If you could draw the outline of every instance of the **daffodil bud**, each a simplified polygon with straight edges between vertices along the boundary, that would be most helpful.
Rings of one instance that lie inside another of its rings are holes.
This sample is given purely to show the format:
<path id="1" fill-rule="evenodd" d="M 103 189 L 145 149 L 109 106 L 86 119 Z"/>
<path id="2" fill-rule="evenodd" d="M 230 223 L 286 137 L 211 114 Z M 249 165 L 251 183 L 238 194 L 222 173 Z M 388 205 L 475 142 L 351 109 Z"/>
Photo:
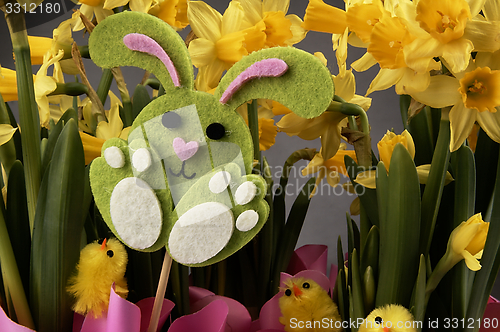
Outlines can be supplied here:
<path id="1" fill-rule="evenodd" d="M 397 143 L 401 143 L 409 152 L 413 159 L 415 155 L 415 148 L 413 140 L 409 132 L 406 130 L 400 135 L 396 135 L 395 133 L 388 131 L 381 140 L 377 144 L 380 160 L 384 162 L 385 167 L 388 172 L 389 170 L 390 162 L 392 155 L 394 149 Z"/>
<path id="2" fill-rule="evenodd" d="M 478 213 L 456 227 L 450 236 L 447 252 L 451 250 L 458 260 L 464 259 L 469 269 L 476 271 L 482 268 L 477 259 L 481 257 L 485 243 L 489 227 L 489 223 L 483 221 L 480 213 Z"/>

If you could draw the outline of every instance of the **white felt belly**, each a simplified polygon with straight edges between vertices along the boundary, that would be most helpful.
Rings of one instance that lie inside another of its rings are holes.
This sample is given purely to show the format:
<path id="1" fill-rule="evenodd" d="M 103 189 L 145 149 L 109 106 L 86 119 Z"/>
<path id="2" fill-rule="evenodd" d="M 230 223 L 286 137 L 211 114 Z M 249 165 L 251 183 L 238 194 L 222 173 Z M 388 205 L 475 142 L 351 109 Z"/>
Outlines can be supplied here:
<path id="1" fill-rule="evenodd" d="M 180 217 L 172 229 L 169 239 L 169 248 L 171 256 L 177 261 L 184 264 L 192 264 L 201 263 L 217 255 L 228 243 L 232 235 L 234 227 L 234 218 L 232 212 L 226 205 L 215 202 L 206 202 L 198 205 L 190 209 Z"/>
<path id="2" fill-rule="evenodd" d="M 152 246 L 156 241 L 160 234 L 162 226 L 162 213 L 160 205 L 155 193 L 147 183 L 139 178 L 130 177 L 122 180 L 116 185 L 112 193 L 110 201 L 110 211 L 112 223 L 121 239 L 129 246 L 135 249 L 144 249 Z"/>

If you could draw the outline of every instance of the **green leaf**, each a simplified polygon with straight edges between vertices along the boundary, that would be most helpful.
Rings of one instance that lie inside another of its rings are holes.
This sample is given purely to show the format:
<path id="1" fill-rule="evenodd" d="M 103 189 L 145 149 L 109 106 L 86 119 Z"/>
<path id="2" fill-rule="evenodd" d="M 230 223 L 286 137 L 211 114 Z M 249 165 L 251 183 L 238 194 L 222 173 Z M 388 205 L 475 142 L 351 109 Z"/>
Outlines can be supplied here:
<path id="1" fill-rule="evenodd" d="M 354 182 L 354 180 L 358 173 L 366 170 L 365 168 L 359 167 L 355 161 L 350 157 L 346 155 L 344 159 L 345 165 L 350 179 L 354 187 L 356 193 L 360 199 L 360 201 L 364 208 L 372 224 L 378 225 L 379 221 L 377 199 L 377 195 L 375 190 L 366 188 L 363 186 Z"/>
<path id="2" fill-rule="evenodd" d="M 71 310 L 72 299 L 66 291 L 67 281 L 70 275 L 74 270 L 79 257 L 82 230 L 83 226 L 83 204 L 85 180 L 85 166 L 83 149 L 76 122 L 72 118 L 64 127 L 55 146 L 53 156 L 46 177 L 46 191 L 43 195 L 40 204 L 46 205 L 37 209 L 37 213 L 43 213 L 43 217 L 37 218 L 38 224 L 34 230 L 32 252 L 32 299 L 37 302 L 34 306 L 37 311 L 37 332 L 54 331 L 67 331 L 71 329 L 73 314 Z"/>
<path id="3" fill-rule="evenodd" d="M 360 263 L 360 271 L 366 271 L 367 267 L 371 267 L 375 276 L 378 271 L 379 257 L 379 236 L 380 238 L 379 230 L 377 226 L 372 226 L 368 235 L 361 258 Z"/>
<path id="4" fill-rule="evenodd" d="M 269 286 L 269 281 L 271 277 L 271 272 L 273 263 L 276 258 L 276 249 L 275 236 L 273 233 L 274 228 L 273 221 L 273 213 L 272 194 L 273 182 L 269 164 L 264 156 L 263 161 L 263 176 L 267 186 L 267 190 L 265 198 L 270 207 L 269 217 L 267 221 L 260 232 L 258 244 L 259 244 L 259 256 L 260 256 L 258 265 L 259 273 L 258 284 L 261 306 L 265 303 L 272 293 L 268 293 L 267 290 Z"/>
<path id="5" fill-rule="evenodd" d="M 4 144 L 0 145 L 0 159 L 8 177 L 10 172 L 11 167 L 16 160 L 16 148 L 14 139 L 10 139 L 9 141 Z M 12 125 L 9 115 L 9 112 L 0 93 L 0 124 L 6 124 L 10 125 L 14 128 L 17 128 L 17 124 Z M 15 135 L 17 131 L 12 134 Z"/>
<path id="6" fill-rule="evenodd" d="M 20 161 L 16 161 L 12 166 L 8 184 L 7 193 L 6 211 L 5 215 L 7 228 L 19 271 L 26 295 L 29 299 L 30 262 L 31 238 L 26 197 L 26 191 L 24 179 L 24 171 L 23 166 Z"/>
<path id="7" fill-rule="evenodd" d="M 408 127 L 409 132 L 412 136 L 414 143 L 416 147 L 414 160 L 416 165 L 431 164 L 431 157 L 434 152 L 434 144 L 432 130 L 433 128 L 431 115 L 431 111 L 429 107 L 425 107 L 421 111 L 410 120 Z"/>
<path id="8" fill-rule="evenodd" d="M 388 178 L 388 186 L 386 191 L 380 193 L 379 197 L 384 196 L 387 203 L 387 211 L 384 218 L 380 219 L 380 230 L 379 273 L 376 302 L 376 307 L 392 303 L 398 303 L 408 308 L 413 287 L 416 279 L 419 259 L 420 201 L 420 187 L 417 172 L 411 156 L 403 145 L 398 143 L 395 147 L 392 155 Z M 377 186 L 377 192 L 383 189 Z"/>
<path id="9" fill-rule="evenodd" d="M 460 223 L 467 220 L 474 214 L 476 193 L 475 179 L 476 181 L 475 162 L 473 153 L 469 147 L 464 145 L 452 154 L 452 164 L 455 181 L 455 195 L 453 228 L 457 227 Z M 454 267 L 452 271 L 451 281 L 452 297 L 452 309 L 453 317 L 465 317 L 468 302 L 470 294 L 469 280 L 473 279 L 475 273 L 467 268 L 465 264 L 461 262 Z"/>
<path id="10" fill-rule="evenodd" d="M 497 174 L 491 204 L 492 207 L 490 220 L 484 220 L 490 223 L 488 233 L 481 261 L 482 268 L 476 272 L 476 276 L 472 288 L 467 311 L 466 317 L 476 320 L 482 318 L 487 302 L 489 295 L 493 288 L 500 266 L 500 175 L 500 161 L 497 166 Z M 473 328 L 468 328 L 464 331 L 478 331 L 480 327 L 476 326 Z"/>
<path id="11" fill-rule="evenodd" d="M 365 271 L 363 275 L 363 296 L 365 313 L 370 313 L 375 307 L 376 283 L 374 271 L 371 266 L 368 266 Z"/>
<path id="12" fill-rule="evenodd" d="M 420 321 L 420 322 L 424 321 L 425 315 L 425 299 L 426 291 L 425 293 L 427 275 L 426 268 L 426 264 L 424 255 L 420 255 L 420 260 L 418 274 L 413 293 L 412 300 L 410 307 L 415 321 Z"/>
<path id="13" fill-rule="evenodd" d="M 338 295 L 338 305 L 339 313 L 343 321 L 348 321 L 350 316 L 349 315 L 349 295 L 347 291 L 347 286 L 346 282 L 345 273 L 343 269 L 339 269 L 336 281 L 336 285 L 335 288 Z"/>
<path id="14" fill-rule="evenodd" d="M 151 100 L 149 93 L 147 89 L 144 85 L 138 84 L 135 89 L 132 99 L 132 122 L 142 110 Z"/>
<path id="15" fill-rule="evenodd" d="M 283 231 L 280 235 L 277 247 L 276 260 L 276 264 L 274 264 L 273 283 L 275 286 L 279 280 L 279 276 L 280 272 L 285 271 L 288 265 L 293 253 L 305 219 L 310 201 L 309 197 L 314 187 L 315 178 L 313 177 L 307 181 L 298 195 L 293 204 L 289 214 Z M 277 288 L 273 291 L 276 292 Z"/>
<path id="16" fill-rule="evenodd" d="M 364 319 L 366 315 L 364 305 L 364 299 L 362 289 L 363 289 L 363 285 L 359 268 L 359 263 L 358 254 L 355 248 L 352 253 L 352 258 L 350 262 L 349 266 L 352 271 L 352 285 L 351 289 L 352 291 L 352 305 L 353 309 L 351 317 L 352 320 Z"/>
<path id="17" fill-rule="evenodd" d="M 428 255 L 433 235 L 442 195 L 443 191 L 450 153 L 449 149 L 450 139 L 450 124 L 448 120 L 443 119 L 441 121 L 438 139 L 434 153 L 427 183 L 422 198 L 422 220 L 420 236 L 421 237 L 420 250 L 426 256 Z"/>

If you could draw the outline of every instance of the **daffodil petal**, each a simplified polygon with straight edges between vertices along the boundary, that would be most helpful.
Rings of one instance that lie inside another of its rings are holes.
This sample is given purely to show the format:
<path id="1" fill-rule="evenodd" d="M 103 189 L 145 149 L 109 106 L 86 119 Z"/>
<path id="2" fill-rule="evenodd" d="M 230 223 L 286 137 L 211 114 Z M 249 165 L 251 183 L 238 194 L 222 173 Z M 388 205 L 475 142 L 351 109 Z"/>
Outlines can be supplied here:
<path id="1" fill-rule="evenodd" d="M 470 58 L 470 53 L 474 50 L 474 45 L 471 41 L 463 38 L 450 42 L 443 46 L 442 52 L 442 56 L 451 66 L 451 70 L 455 72 L 459 72 L 466 69 Z"/>
<path id="2" fill-rule="evenodd" d="M 370 85 L 367 91 L 366 96 L 373 92 L 387 89 L 397 83 L 401 79 L 404 74 L 405 68 L 401 68 L 397 69 L 381 69 L 377 75 L 373 80 Z"/>
<path id="3" fill-rule="evenodd" d="M 326 175 L 326 179 L 328 183 L 331 187 L 336 187 L 339 183 L 340 182 L 340 178 L 339 173 L 338 173 L 334 171 L 328 170 Z"/>
<path id="4" fill-rule="evenodd" d="M 11 125 L 7 124 L 0 124 L 0 145 L 2 145 L 6 143 L 11 139 L 15 132 L 18 128 L 13 128 Z"/>
<path id="5" fill-rule="evenodd" d="M 360 201 L 359 197 L 356 197 L 352 202 L 350 206 L 350 214 L 353 215 L 360 215 Z"/>
<path id="6" fill-rule="evenodd" d="M 196 36 L 215 42 L 221 37 L 220 30 L 221 32 L 221 27 L 222 15 L 203 1 L 189 1 L 188 6 L 188 19 L 190 23 L 192 29 Z"/>
<path id="7" fill-rule="evenodd" d="M 321 136 L 322 153 L 323 159 L 327 160 L 333 157 L 337 152 L 339 148 L 341 140 L 340 130 L 337 125 L 337 128 L 330 128 L 324 132 Z"/>
<path id="8" fill-rule="evenodd" d="M 354 97 L 356 86 L 355 78 L 351 70 L 346 71 L 344 78 L 339 76 L 341 75 L 334 76 L 333 79 L 335 87 L 335 94 L 347 101 L 350 101 Z"/>
<path id="9" fill-rule="evenodd" d="M 129 2 L 129 0 L 106 0 L 104 3 L 103 8 L 106 9 L 112 10 L 112 9 L 123 6 Z"/>
<path id="10" fill-rule="evenodd" d="M 458 80 L 452 77 L 444 75 L 431 76 L 429 85 L 427 89 L 423 91 L 415 91 L 410 94 L 414 99 L 423 104 L 436 108 L 440 108 L 457 104 L 458 103 L 462 104 L 460 93 L 458 91 L 460 85 Z"/>
<path id="11" fill-rule="evenodd" d="M 361 107 L 366 111 L 370 108 L 372 102 L 372 98 L 366 97 L 359 95 L 355 95 L 348 101 L 351 103 L 359 105 Z"/>
<path id="12" fill-rule="evenodd" d="M 421 165 L 416 167 L 418 176 L 419 178 L 420 184 L 426 184 L 428 179 L 428 177 L 430 170 L 431 165 L 429 164 L 424 164 L 426 165 Z M 451 174 L 447 170 L 445 177 L 445 185 L 449 184 L 450 182 L 454 181 L 454 180 Z"/>
<path id="13" fill-rule="evenodd" d="M 376 64 L 378 64 L 376 60 L 370 53 L 366 52 L 362 57 L 351 64 L 351 67 L 358 72 L 362 72 L 367 70 Z"/>
<path id="14" fill-rule="evenodd" d="M 487 52 L 481 52 L 477 53 L 475 61 L 475 64 L 479 67 L 488 67 L 492 70 L 500 70 L 500 50 L 497 51 L 493 53 Z"/>
<path id="15" fill-rule="evenodd" d="M 286 15 L 285 18 L 289 20 L 291 23 L 290 30 L 293 36 L 292 38 L 285 41 L 287 45 L 293 45 L 303 40 L 306 36 L 307 31 L 301 26 L 303 22 L 297 15 L 289 14 L 291 15 Z"/>
<path id="16" fill-rule="evenodd" d="M 487 133 L 490 138 L 496 142 L 500 142 L 500 111 L 496 110 L 498 112 L 492 113 L 488 111 L 482 112 L 477 113 L 477 121 L 482 129 Z"/>
<path id="17" fill-rule="evenodd" d="M 477 271 L 481 269 L 481 266 L 478 260 L 467 251 L 464 251 L 463 254 L 464 259 L 466 264 L 469 269 L 473 271 Z"/>
<path id="18" fill-rule="evenodd" d="M 211 41 L 203 38 L 198 38 L 191 41 L 188 49 L 193 65 L 199 68 L 206 66 L 210 63 L 214 61 L 216 52 L 215 44 Z"/>
<path id="19" fill-rule="evenodd" d="M 355 180 L 354 181 L 364 186 L 365 187 L 372 189 L 376 189 L 376 177 L 377 171 L 375 170 L 367 170 L 369 171 L 364 171 L 358 174 Z M 385 169 L 381 170 L 385 172 Z"/>
<path id="20" fill-rule="evenodd" d="M 424 91 L 428 86 L 430 82 L 430 73 L 428 72 L 422 73 L 418 73 L 409 68 L 401 68 L 405 71 L 401 78 L 396 84 L 396 92 L 401 95 L 402 94 L 410 94 L 414 91 Z"/>
<path id="21" fill-rule="evenodd" d="M 265 12 L 282 11 L 283 13 L 287 13 L 289 6 L 289 4 L 290 0 L 283 0 L 279 1 L 273 0 L 263 0 L 263 11 Z"/>
<path id="22" fill-rule="evenodd" d="M 484 4 L 483 11 L 484 15 L 488 21 L 500 21 L 500 2 L 496 1 L 486 1 Z"/>
<path id="23" fill-rule="evenodd" d="M 426 39 L 420 38 L 416 39 L 411 43 L 404 46 L 403 50 L 405 57 L 405 61 L 408 67 L 413 69 L 418 72 L 423 72 L 428 69 L 422 64 L 429 62 L 433 57 L 442 55 L 442 44 L 437 40 L 430 37 Z M 427 62 L 421 60 L 423 59 L 427 59 Z"/>
<path id="24" fill-rule="evenodd" d="M 245 13 L 244 13 L 242 5 L 238 2 L 231 1 L 223 15 L 221 23 L 221 33 L 223 36 L 240 30 L 242 20 L 243 20 Z"/>
<path id="25" fill-rule="evenodd" d="M 450 121 L 451 132 L 450 145 L 450 151 L 452 152 L 457 150 L 462 144 L 468 136 L 471 131 L 478 114 L 477 110 L 472 110 L 465 107 L 463 103 L 457 103 L 451 110 L 449 115 Z"/>
<path id="26" fill-rule="evenodd" d="M 493 2 L 495 1 L 477 0 L 467 0 L 467 2 L 469 5 L 471 16 L 474 17 L 479 14 L 486 2 Z"/>
<path id="27" fill-rule="evenodd" d="M 472 41 L 474 47 L 474 51 L 485 52 L 494 52 L 500 48 L 500 38 L 499 34 L 500 28 L 500 22 L 498 21 L 491 22 L 474 20 L 469 22 L 466 26 L 464 33 L 464 38 L 468 39 Z"/>
<path id="28" fill-rule="evenodd" d="M 258 22 L 262 20 L 263 16 L 263 5 L 261 0 L 243 0 L 245 1 L 240 1 L 240 3 L 245 13 L 245 18 L 249 23 L 250 25 L 254 25 Z"/>

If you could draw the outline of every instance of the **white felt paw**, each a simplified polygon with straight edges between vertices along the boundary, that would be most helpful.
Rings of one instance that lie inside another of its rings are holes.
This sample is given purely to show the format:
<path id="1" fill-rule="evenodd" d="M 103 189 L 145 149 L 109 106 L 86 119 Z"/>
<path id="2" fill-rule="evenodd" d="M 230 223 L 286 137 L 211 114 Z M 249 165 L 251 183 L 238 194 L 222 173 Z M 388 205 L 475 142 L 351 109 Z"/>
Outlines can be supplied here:
<path id="1" fill-rule="evenodd" d="M 104 152 L 104 157 L 108 165 L 113 168 L 120 168 L 124 166 L 125 162 L 125 157 L 121 149 L 115 146 L 111 146 L 111 147 L 106 148 Z"/>
<path id="2" fill-rule="evenodd" d="M 245 232 L 250 230 L 257 225 L 259 218 L 259 216 L 257 212 L 253 210 L 248 210 L 243 212 L 238 216 L 238 217 L 236 221 L 236 228 L 240 231 Z"/>
<path id="3" fill-rule="evenodd" d="M 148 149 L 144 148 L 140 148 L 134 152 L 132 156 L 132 164 L 135 169 L 139 172 L 143 172 L 147 170 L 151 166 L 152 162 L 152 157 Z"/>
<path id="4" fill-rule="evenodd" d="M 247 181 L 243 183 L 237 188 L 237 189 L 234 195 L 235 200 L 237 204 L 242 205 L 246 204 L 253 200 L 257 193 L 257 189 L 256 185 L 252 182 L 251 181 Z"/>
<path id="5" fill-rule="evenodd" d="M 138 178 L 132 177 L 121 180 L 115 187 L 111 195 L 110 204 L 110 212 L 112 223 L 121 239 L 129 246 L 135 249 L 143 249 L 151 247 L 156 241 L 160 234 L 162 226 L 162 212 L 160 204 L 154 191 L 146 182 Z"/>
<path id="6" fill-rule="evenodd" d="M 207 202 L 195 206 L 182 215 L 174 225 L 170 234 L 168 247 L 169 247 L 171 256 L 177 261 L 184 264 L 192 264 L 201 263 L 217 255 L 228 243 L 233 233 L 234 225 L 234 218 L 231 210 L 224 204 L 213 202 Z"/>
<path id="7" fill-rule="evenodd" d="M 209 188 L 212 193 L 218 194 L 222 192 L 227 188 L 230 183 L 231 179 L 231 175 L 229 172 L 225 171 L 220 171 L 213 175 L 209 182 Z"/>

